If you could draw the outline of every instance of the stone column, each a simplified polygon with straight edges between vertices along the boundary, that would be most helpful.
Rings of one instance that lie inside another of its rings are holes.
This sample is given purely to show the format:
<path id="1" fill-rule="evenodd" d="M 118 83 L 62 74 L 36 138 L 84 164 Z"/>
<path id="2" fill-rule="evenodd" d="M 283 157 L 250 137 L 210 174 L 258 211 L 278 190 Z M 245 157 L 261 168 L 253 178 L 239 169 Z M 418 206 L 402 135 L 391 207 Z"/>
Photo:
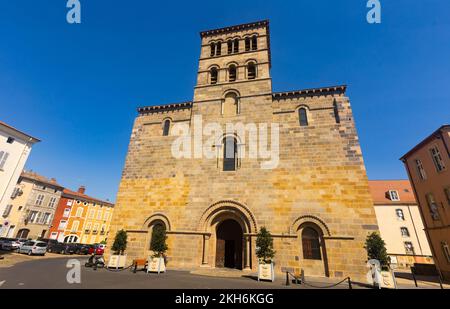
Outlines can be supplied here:
<path id="1" fill-rule="evenodd" d="M 244 270 L 251 270 L 251 266 L 250 268 L 251 262 L 251 236 L 246 236 L 248 235 L 244 236 L 244 256 L 245 261 L 244 266 Z"/>
<path id="2" fill-rule="evenodd" d="M 205 234 L 203 236 L 203 250 L 202 261 L 202 265 L 207 265 L 208 263 L 208 256 L 209 242 L 210 236 Z"/>

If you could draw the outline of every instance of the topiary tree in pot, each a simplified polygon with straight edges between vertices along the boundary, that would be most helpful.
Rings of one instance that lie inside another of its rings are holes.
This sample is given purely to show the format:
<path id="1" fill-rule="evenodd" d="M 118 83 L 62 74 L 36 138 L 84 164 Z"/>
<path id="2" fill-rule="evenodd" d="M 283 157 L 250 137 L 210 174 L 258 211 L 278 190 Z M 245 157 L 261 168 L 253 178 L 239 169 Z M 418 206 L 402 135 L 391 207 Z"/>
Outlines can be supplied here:
<path id="1" fill-rule="evenodd" d="M 154 252 L 152 259 L 149 263 L 148 272 L 155 272 L 159 273 L 161 272 L 165 272 L 165 253 L 168 249 L 168 246 L 166 242 L 167 238 L 166 231 L 164 227 L 160 225 L 155 225 L 152 232 L 152 236 L 150 245 L 150 249 Z"/>
<path id="2" fill-rule="evenodd" d="M 126 259 L 126 255 L 124 255 L 124 253 L 127 247 L 127 232 L 123 230 L 121 230 L 117 232 L 111 249 L 114 253 L 114 255 L 111 255 L 108 265 L 108 267 L 115 268 L 121 268 L 125 267 Z"/>
<path id="3" fill-rule="evenodd" d="M 381 266 L 382 270 L 388 270 L 390 265 L 390 259 L 387 253 L 385 242 L 377 232 L 373 232 L 367 236 L 365 244 L 365 249 L 367 250 L 368 260 L 374 259 L 379 261 Z"/>
<path id="4" fill-rule="evenodd" d="M 274 281 L 274 276 L 273 259 L 276 253 L 273 249 L 273 239 L 271 233 L 264 227 L 262 227 L 257 235 L 256 244 L 256 254 L 258 258 L 259 262 L 258 269 L 258 280 L 262 279 L 265 280 L 269 280 Z"/>

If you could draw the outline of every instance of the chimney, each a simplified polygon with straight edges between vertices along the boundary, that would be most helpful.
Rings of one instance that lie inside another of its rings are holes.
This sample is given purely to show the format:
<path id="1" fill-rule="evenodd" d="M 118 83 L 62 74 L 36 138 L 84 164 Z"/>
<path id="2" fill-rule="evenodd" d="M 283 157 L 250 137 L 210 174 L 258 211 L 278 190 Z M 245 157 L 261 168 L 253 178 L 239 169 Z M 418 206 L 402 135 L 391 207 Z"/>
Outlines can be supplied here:
<path id="1" fill-rule="evenodd" d="M 78 190 L 78 193 L 84 194 L 86 189 L 85 186 L 80 186 Z"/>
<path id="2" fill-rule="evenodd" d="M 56 179 L 55 178 L 51 178 L 51 180 L 49 180 L 53 183 L 56 183 Z"/>

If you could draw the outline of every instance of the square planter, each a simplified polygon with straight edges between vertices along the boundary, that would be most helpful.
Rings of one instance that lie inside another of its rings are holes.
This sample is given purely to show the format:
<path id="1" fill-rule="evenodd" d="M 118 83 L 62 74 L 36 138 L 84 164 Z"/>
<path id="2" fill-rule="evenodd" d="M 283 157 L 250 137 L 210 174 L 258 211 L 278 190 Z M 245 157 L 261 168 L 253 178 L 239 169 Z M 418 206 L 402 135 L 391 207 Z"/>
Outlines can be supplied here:
<path id="1" fill-rule="evenodd" d="M 108 268 L 116 268 L 116 269 L 120 268 L 124 268 L 126 264 L 126 260 L 127 256 L 125 255 L 111 255 L 108 262 Z"/>
<path id="2" fill-rule="evenodd" d="M 149 256 L 148 258 L 148 262 L 147 273 L 151 272 L 154 273 L 158 273 L 165 272 L 166 270 L 164 259 L 163 257 L 155 257 Z"/>
<path id="3" fill-rule="evenodd" d="M 264 264 L 260 263 L 258 266 L 258 281 L 263 280 L 272 281 L 273 283 L 275 279 L 274 268 L 274 264 L 272 263 L 268 264 Z"/>

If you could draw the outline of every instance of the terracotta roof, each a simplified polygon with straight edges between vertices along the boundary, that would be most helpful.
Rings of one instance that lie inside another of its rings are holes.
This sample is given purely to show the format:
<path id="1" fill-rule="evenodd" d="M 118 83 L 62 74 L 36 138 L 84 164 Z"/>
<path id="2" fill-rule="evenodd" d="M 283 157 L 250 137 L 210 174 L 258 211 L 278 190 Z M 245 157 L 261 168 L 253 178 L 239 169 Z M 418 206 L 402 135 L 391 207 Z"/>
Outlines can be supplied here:
<path id="1" fill-rule="evenodd" d="M 52 178 L 53 179 L 49 179 L 44 176 L 38 174 L 32 171 L 23 171 L 20 177 L 25 178 L 36 181 L 46 184 L 58 187 L 62 189 L 64 187 L 62 186 L 56 182 L 56 179 Z"/>
<path id="2" fill-rule="evenodd" d="M 20 134 L 24 135 L 29 138 L 33 140 L 33 142 L 40 142 L 40 140 L 15 128 L 9 125 L 2 121 L 0 121 L 0 125 L 1 125 Z"/>
<path id="3" fill-rule="evenodd" d="M 158 105 L 150 106 L 140 107 L 137 109 L 139 113 L 156 112 L 178 109 L 191 108 L 192 106 L 192 102 L 188 102 L 174 103 L 162 105 Z"/>
<path id="4" fill-rule="evenodd" d="M 99 204 L 104 204 L 104 205 L 113 207 L 114 205 L 112 203 L 98 199 L 91 197 L 85 194 L 80 193 L 76 191 L 73 191 L 69 189 L 65 188 L 63 191 L 62 196 L 76 199 L 80 200 L 94 203 Z"/>
<path id="5" fill-rule="evenodd" d="M 417 150 L 421 148 L 423 145 L 427 143 L 431 140 L 436 138 L 440 138 L 441 135 L 444 130 L 448 130 L 450 129 L 450 125 L 446 124 L 447 125 L 443 125 L 427 137 L 415 146 L 413 148 L 400 158 L 401 161 L 404 161 L 409 156 Z"/>
<path id="6" fill-rule="evenodd" d="M 394 205 L 405 204 L 417 204 L 412 187 L 409 180 L 369 180 L 369 186 L 370 190 L 374 204 L 390 204 Z M 385 194 L 390 190 L 397 190 L 400 200 L 401 201 L 393 201 L 388 198 Z"/>
<path id="7" fill-rule="evenodd" d="M 317 88 L 313 88 L 300 90 L 296 90 L 284 92 L 275 92 L 272 94 L 273 98 L 277 98 L 294 97 L 304 95 L 330 94 L 337 93 L 345 93 L 347 86 L 345 85 L 341 85 L 337 86 L 334 86 Z"/>

